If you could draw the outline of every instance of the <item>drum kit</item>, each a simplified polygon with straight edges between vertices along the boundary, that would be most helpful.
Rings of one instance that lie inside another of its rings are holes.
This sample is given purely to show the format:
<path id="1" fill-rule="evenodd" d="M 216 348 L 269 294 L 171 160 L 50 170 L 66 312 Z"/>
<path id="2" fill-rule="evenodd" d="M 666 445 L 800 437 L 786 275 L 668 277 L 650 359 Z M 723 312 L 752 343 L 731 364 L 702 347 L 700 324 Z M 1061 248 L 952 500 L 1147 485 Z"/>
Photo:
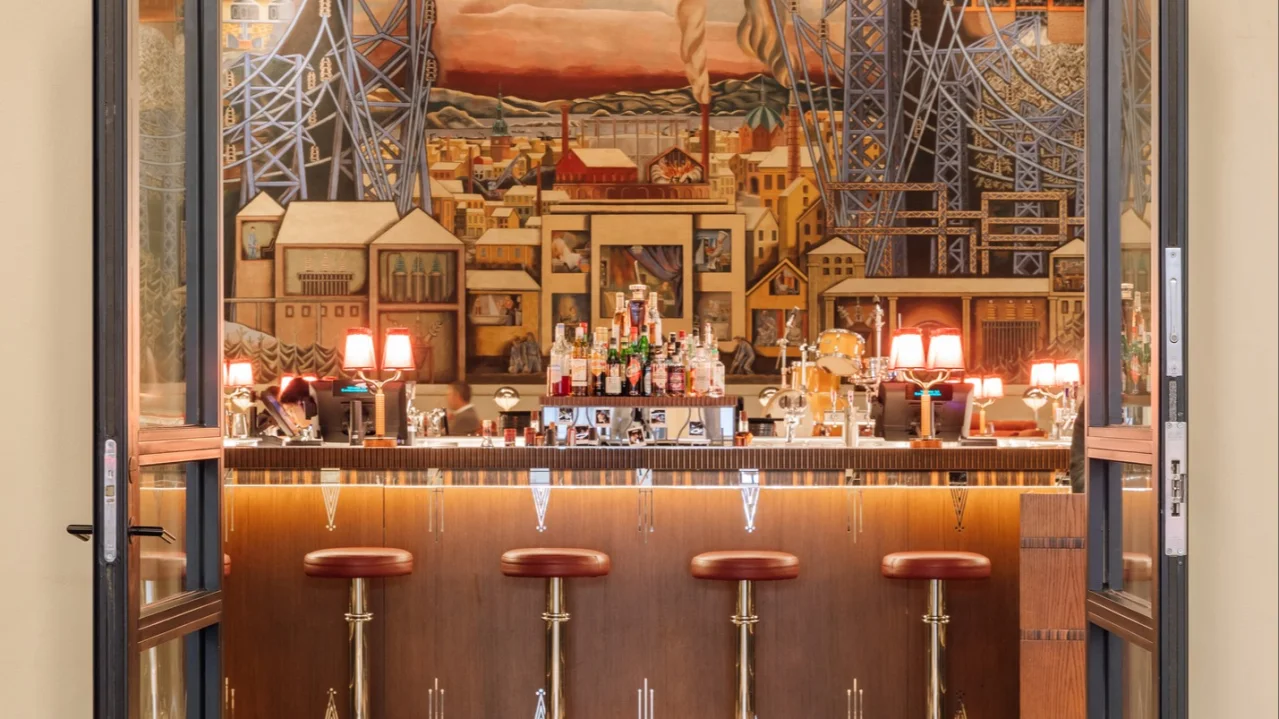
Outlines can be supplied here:
<path id="1" fill-rule="evenodd" d="M 866 357 L 866 339 L 856 332 L 838 328 L 821 331 L 815 345 L 800 344 L 800 361 L 791 368 L 786 367 L 787 335 L 795 320 L 794 312 L 787 322 L 787 330 L 778 342 L 782 360 L 782 389 L 773 394 L 768 401 L 768 408 L 775 407 L 782 410 L 786 418 L 787 442 L 793 441 L 794 431 L 805 413 L 811 413 L 815 427 L 842 424 L 846 447 L 856 446 L 860 425 L 869 418 L 871 397 L 887 377 L 888 359 L 882 355 L 883 310 L 876 301 L 870 324 L 876 333 L 874 356 Z M 858 388 L 864 389 L 866 400 L 863 422 L 858 422 L 854 391 Z M 815 353 L 815 361 L 809 362 L 810 352 Z M 846 392 L 841 395 L 841 384 L 847 386 Z M 837 418 L 842 410 L 842 419 Z"/>

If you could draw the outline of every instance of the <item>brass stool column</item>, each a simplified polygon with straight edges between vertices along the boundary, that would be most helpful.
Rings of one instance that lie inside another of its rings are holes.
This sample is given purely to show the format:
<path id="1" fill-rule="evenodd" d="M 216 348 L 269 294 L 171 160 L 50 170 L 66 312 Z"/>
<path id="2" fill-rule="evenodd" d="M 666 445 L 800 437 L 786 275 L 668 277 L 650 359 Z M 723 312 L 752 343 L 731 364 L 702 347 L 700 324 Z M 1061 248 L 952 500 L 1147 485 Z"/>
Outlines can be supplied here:
<path id="1" fill-rule="evenodd" d="M 546 611 L 541 615 L 546 624 L 546 670 L 545 689 L 547 696 L 548 719 L 562 719 L 566 716 L 565 703 L 565 656 L 563 626 L 570 618 L 565 606 L 564 578 L 602 577 L 611 571 L 611 560 L 607 554 L 595 550 L 564 548 L 530 548 L 509 550 L 501 556 L 501 570 L 504 575 L 512 577 L 543 578 L 547 580 Z"/>
<path id="2" fill-rule="evenodd" d="M 795 555 L 772 551 L 719 551 L 700 554 L 694 557 L 689 566 L 693 577 L 701 579 L 737 582 L 738 587 L 735 613 L 731 619 L 737 630 L 736 674 L 737 692 L 735 704 L 734 719 L 755 719 L 754 629 L 759 620 L 755 610 L 753 589 L 755 581 L 772 581 L 795 579 L 799 572 L 799 560 Z"/>
<path id="3" fill-rule="evenodd" d="M 946 643 L 946 626 L 950 619 L 945 610 L 945 581 L 983 579 L 990 577 L 991 561 L 982 554 L 957 551 L 914 551 L 889 554 L 884 557 L 881 564 L 881 572 L 884 577 L 892 579 L 928 579 L 928 609 L 923 619 L 928 631 L 926 690 L 926 719 L 945 719 L 946 669 L 945 657 Z"/>
<path id="4" fill-rule="evenodd" d="M 368 579 L 408 575 L 414 570 L 413 555 L 405 550 L 389 548 L 353 547 L 321 550 L 310 552 L 304 557 L 304 571 L 307 576 L 351 580 L 349 607 L 344 617 L 349 625 L 350 710 L 348 719 L 367 719 L 371 716 L 369 707 L 370 673 L 365 625 L 374 617 L 368 609 Z"/>

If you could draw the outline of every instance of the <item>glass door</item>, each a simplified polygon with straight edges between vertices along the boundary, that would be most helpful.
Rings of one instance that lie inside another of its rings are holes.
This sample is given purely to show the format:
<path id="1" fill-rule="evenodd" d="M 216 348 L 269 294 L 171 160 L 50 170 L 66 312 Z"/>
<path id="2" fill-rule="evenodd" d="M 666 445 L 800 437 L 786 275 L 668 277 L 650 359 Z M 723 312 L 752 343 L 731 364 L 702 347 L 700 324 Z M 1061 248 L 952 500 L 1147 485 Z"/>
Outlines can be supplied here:
<path id="1" fill-rule="evenodd" d="M 221 429 L 218 139 L 216 41 L 219 4 L 210 0 L 109 0 L 95 4 L 95 481 L 94 525 L 68 529 L 95 543 L 95 717 L 117 719 L 169 719 L 220 716 L 219 624 L 224 563 L 219 541 Z"/>
<path id="2" fill-rule="evenodd" d="M 1085 403 L 1088 510 L 1088 715 L 1090 719 L 1185 717 L 1186 482 L 1185 299 L 1185 0 L 1117 0 L 1088 3 L 1088 289 L 1088 388 Z"/>

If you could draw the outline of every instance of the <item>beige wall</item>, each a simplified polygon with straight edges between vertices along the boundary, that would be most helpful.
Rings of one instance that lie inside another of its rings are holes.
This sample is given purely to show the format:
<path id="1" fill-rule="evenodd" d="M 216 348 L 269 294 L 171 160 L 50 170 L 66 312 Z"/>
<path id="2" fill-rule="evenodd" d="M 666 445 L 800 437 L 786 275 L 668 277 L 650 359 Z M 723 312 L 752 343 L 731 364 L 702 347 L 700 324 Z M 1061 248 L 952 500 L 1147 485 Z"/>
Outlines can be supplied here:
<path id="1" fill-rule="evenodd" d="M 1277 466 L 1272 391 L 1220 379 L 1247 373 L 1270 382 L 1277 375 L 1276 198 L 1276 7 L 1272 0 L 1191 0 L 1191 37 L 1191 350 L 1191 710 L 1194 717 L 1260 717 L 1278 714 L 1276 627 Z M 50 380 L 45 401 L 0 419 L 0 473 L 5 489 L 0 506 L 0 566 L 6 591 L 0 593 L 0 685 L 6 716 L 70 718 L 91 716 L 91 557 L 88 547 L 64 535 L 62 526 L 90 519 L 91 285 L 91 2 L 58 0 L 54 3 L 7 3 L 7 24 L 22 28 L 3 44 L 5 65 L 29 68 L 0 75 L 0 96 L 21 99 L 20 111 L 0 113 L 0 130 L 7 139 L 6 172 L 0 175 L 0 214 L 5 220 L 5 262 L 0 263 L 0 337 L 25 367 Z M 49 22 L 48 5 L 57 5 L 57 22 Z"/>
<path id="2" fill-rule="evenodd" d="M 1189 68 L 1190 196 L 1188 369 L 1190 394 L 1189 514 L 1190 708 L 1192 718 L 1279 716 L 1277 637 L 1277 522 L 1279 471 L 1276 460 L 1275 396 L 1277 307 L 1276 198 L 1277 59 L 1275 0 L 1190 0 Z"/>
<path id="3" fill-rule="evenodd" d="M 77 719 L 91 716 L 91 548 L 65 534 L 64 525 L 91 521 L 91 341 L 92 3 L 87 0 L 58 0 L 47 3 L 4 3 L 5 24 L 22 31 L 9 33 L 1 49 L 0 96 L 7 98 L 6 111 L 0 114 L 0 137 L 6 138 L 4 168 L 0 175 L 0 215 L 4 222 L 0 268 L 0 336 L 6 359 L 1 365 L 9 381 L 24 384 L 20 372 L 45 381 L 42 398 L 0 412 L 0 586 L 0 692 L 5 716 L 39 719 Z"/>

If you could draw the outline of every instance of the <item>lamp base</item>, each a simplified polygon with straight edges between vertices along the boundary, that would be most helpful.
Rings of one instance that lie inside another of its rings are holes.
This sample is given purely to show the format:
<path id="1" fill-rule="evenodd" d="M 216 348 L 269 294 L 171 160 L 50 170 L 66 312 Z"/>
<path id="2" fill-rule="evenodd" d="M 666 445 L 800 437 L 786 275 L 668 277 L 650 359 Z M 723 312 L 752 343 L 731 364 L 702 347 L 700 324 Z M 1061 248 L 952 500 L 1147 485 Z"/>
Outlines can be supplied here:
<path id="1" fill-rule="evenodd" d="M 394 437 L 366 437 L 363 441 L 363 447 L 368 448 L 393 448 L 397 447 L 397 439 Z"/>
<path id="2" fill-rule="evenodd" d="M 934 439 L 911 439 L 909 444 L 911 449 L 941 449 L 943 445 L 942 440 L 933 438 Z"/>

